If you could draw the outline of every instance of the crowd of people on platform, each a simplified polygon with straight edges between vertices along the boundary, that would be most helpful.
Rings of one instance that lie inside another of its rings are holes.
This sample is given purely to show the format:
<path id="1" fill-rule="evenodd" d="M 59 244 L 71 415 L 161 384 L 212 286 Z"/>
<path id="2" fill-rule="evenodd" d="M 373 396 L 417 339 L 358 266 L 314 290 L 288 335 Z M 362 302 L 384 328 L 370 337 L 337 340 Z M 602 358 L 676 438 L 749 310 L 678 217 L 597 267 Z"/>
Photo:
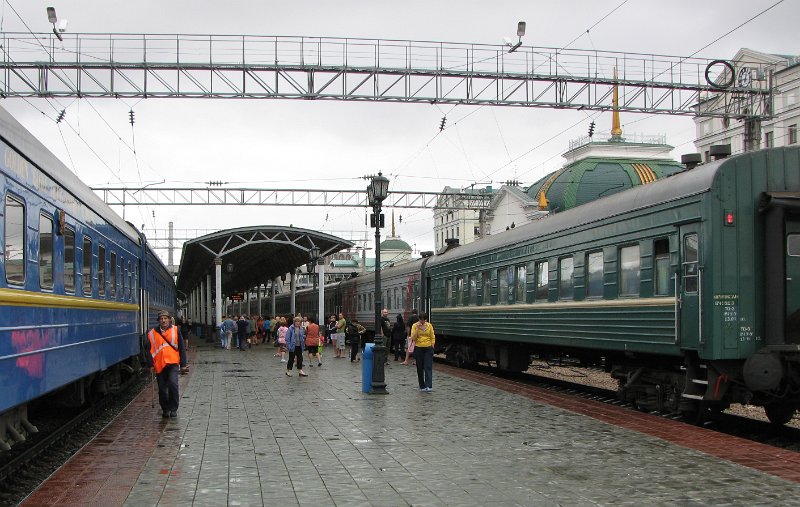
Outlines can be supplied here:
<path id="1" fill-rule="evenodd" d="M 259 315 L 224 316 L 219 329 L 220 346 L 224 349 L 237 349 L 245 351 L 255 345 L 264 343 L 271 344 L 277 349 L 274 356 L 287 365 L 285 374 L 290 377 L 295 366 L 300 377 L 305 377 L 303 354 L 307 354 L 308 367 L 321 367 L 323 350 L 326 344 L 332 345 L 334 359 L 347 357 L 349 345 L 349 357 L 351 362 L 360 362 L 366 343 L 364 337 L 366 330 L 356 319 L 347 319 L 343 313 L 329 315 L 326 322 L 318 323 L 314 317 L 306 315 L 263 317 Z M 433 352 L 435 337 L 432 324 L 427 321 L 427 313 L 419 314 L 415 308 L 406 322 L 401 314 L 397 314 L 394 323 L 390 322 L 388 309 L 382 309 L 379 330 L 389 351 L 386 362 L 393 355 L 395 360 L 405 365 L 416 364 L 420 391 L 430 392 L 432 388 L 431 380 Z"/>

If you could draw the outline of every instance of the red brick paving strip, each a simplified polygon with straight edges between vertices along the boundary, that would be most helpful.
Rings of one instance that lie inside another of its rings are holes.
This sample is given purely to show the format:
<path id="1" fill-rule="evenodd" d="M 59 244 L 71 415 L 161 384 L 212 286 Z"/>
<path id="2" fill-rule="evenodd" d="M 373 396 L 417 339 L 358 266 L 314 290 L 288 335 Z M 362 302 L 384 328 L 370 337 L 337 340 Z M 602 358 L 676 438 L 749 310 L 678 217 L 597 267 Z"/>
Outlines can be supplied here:
<path id="1" fill-rule="evenodd" d="M 582 398 L 554 392 L 510 380 L 488 376 L 484 374 L 445 365 L 436 365 L 442 372 L 522 396 L 535 401 L 567 410 L 618 426 L 656 437 L 681 446 L 692 449 L 796 483 L 800 483 L 800 453 L 755 442 L 657 416 Z"/>
<path id="2" fill-rule="evenodd" d="M 123 505 L 155 448 L 166 423 L 160 416 L 156 400 L 156 408 L 151 408 L 152 387 L 147 387 L 103 431 L 72 457 L 20 504 L 24 506 L 65 505 L 86 505 L 93 504 L 107 506 Z M 191 368 L 190 373 L 180 377 L 181 390 L 185 389 L 191 375 Z M 193 364 L 197 349 L 189 349 L 189 362 Z"/>

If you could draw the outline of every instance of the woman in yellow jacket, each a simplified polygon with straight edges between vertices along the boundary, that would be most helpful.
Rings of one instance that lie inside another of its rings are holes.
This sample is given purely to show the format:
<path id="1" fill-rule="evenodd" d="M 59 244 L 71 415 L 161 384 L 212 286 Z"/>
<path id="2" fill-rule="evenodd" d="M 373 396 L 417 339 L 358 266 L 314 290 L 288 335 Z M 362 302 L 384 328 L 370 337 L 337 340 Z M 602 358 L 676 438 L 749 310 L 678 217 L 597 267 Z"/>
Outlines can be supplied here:
<path id="1" fill-rule="evenodd" d="M 435 336 L 433 326 L 428 321 L 428 314 L 424 312 L 419 317 L 419 321 L 413 324 L 411 330 L 411 338 L 414 344 L 414 355 L 416 364 L 419 386 L 421 392 L 432 392 L 432 370 L 433 354 L 435 342 Z"/>

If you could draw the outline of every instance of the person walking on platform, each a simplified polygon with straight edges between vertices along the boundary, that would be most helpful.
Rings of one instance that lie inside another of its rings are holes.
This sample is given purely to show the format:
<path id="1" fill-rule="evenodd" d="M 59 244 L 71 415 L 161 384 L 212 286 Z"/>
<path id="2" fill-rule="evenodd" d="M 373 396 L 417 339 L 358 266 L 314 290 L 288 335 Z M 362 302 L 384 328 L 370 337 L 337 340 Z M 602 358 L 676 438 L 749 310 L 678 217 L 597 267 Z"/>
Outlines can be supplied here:
<path id="1" fill-rule="evenodd" d="M 158 324 L 149 331 L 147 336 L 150 347 L 150 353 L 146 355 L 148 366 L 154 369 L 158 385 L 159 401 L 163 418 L 176 417 L 179 404 L 179 371 L 187 371 L 187 358 L 184 338 L 178 327 L 172 324 L 171 317 L 168 311 L 160 311 L 158 315 Z"/>
<path id="2" fill-rule="evenodd" d="M 242 315 L 237 322 L 237 331 L 238 347 L 241 351 L 245 351 L 247 348 L 247 337 L 249 326 L 249 322 L 244 314 Z"/>
<path id="3" fill-rule="evenodd" d="M 223 336 L 221 345 L 223 349 L 230 349 L 233 338 L 233 332 L 236 327 L 235 322 L 228 316 L 223 316 L 222 330 Z"/>
<path id="4" fill-rule="evenodd" d="M 326 342 L 332 344 L 334 343 L 334 335 L 336 332 L 336 316 L 332 314 L 326 324 L 326 333 L 325 331 L 326 338 Z M 336 348 L 335 343 L 333 346 L 335 355 L 336 353 Z"/>
<path id="5" fill-rule="evenodd" d="M 361 325 L 360 325 L 357 319 L 353 319 L 346 324 L 345 330 L 346 340 L 350 340 L 351 352 L 351 362 L 353 362 L 357 359 L 360 361 L 358 354 L 361 349 L 360 345 L 362 334 L 367 330 Z"/>
<path id="6" fill-rule="evenodd" d="M 323 338 L 320 334 L 320 328 L 314 317 L 308 317 L 308 323 L 305 329 L 305 344 L 308 355 L 309 367 L 313 367 L 313 356 L 316 355 L 316 361 L 319 367 L 322 367 L 321 358 L 321 351 L 323 342 Z"/>
<path id="7" fill-rule="evenodd" d="M 305 346 L 305 332 L 302 326 L 302 320 L 299 316 L 294 318 L 293 324 L 286 334 L 286 342 L 289 353 L 289 357 L 287 365 L 286 376 L 291 376 L 293 365 L 296 359 L 299 376 L 304 377 L 308 376 L 303 369 L 303 350 Z"/>
<path id="8" fill-rule="evenodd" d="M 412 309 L 411 314 L 408 320 L 407 325 L 407 333 L 408 337 L 407 339 L 405 360 L 404 360 L 403 364 L 407 366 L 409 365 L 409 361 L 413 353 L 414 349 L 414 344 L 411 338 L 411 330 L 414 324 L 419 321 L 418 313 L 417 309 Z"/>
<path id="9" fill-rule="evenodd" d="M 390 350 L 394 352 L 394 361 L 399 361 L 400 357 L 404 356 L 406 337 L 406 329 L 402 314 L 397 314 L 396 321 L 392 327 L 391 338 L 391 348 Z"/>
<path id="10" fill-rule="evenodd" d="M 286 324 L 286 319 L 283 317 L 279 317 L 277 325 L 278 327 L 276 332 L 277 336 L 277 342 L 279 347 L 279 351 L 275 355 L 275 357 L 280 357 L 282 362 L 286 362 L 285 356 L 286 352 L 286 336 L 288 332 L 288 328 Z"/>
<path id="11" fill-rule="evenodd" d="M 420 391 L 427 392 L 432 392 L 432 370 L 433 354 L 435 343 L 435 336 L 433 326 L 427 320 L 429 315 L 423 312 L 419 317 L 419 321 L 412 326 L 411 338 L 415 345 L 414 350 L 419 385 Z"/>

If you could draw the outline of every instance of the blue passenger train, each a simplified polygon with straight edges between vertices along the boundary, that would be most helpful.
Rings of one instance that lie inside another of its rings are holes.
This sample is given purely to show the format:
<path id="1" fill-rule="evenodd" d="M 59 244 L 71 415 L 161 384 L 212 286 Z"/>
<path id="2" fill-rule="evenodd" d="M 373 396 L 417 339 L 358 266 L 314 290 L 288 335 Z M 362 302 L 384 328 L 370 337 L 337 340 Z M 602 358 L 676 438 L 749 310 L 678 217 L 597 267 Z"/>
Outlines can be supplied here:
<path id="1" fill-rule="evenodd" d="M 172 275 L 149 247 L 144 236 L 115 213 L 5 110 L 0 108 L 0 242 L 3 254 L 0 258 L 0 431 L 0 451 L 8 449 L 35 429 L 26 418 L 30 404 L 44 402 L 78 406 L 97 394 L 117 390 L 126 378 L 140 369 L 144 333 L 159 310 L 175 310 L 175 285 Z"/>
<path id="2" fill-rule="evenodd" d="M 701 416 L 734 403 L 760 404 L 771 421 L 781 425 L 791 419 L 800 405 L 800 147 L 787 147 L 762 150 L 708 163 L 649 184 L 626 190 L 439 254 L 382 271 L 382 299 L 393 314 L 416 307 L 428 311 L 437 333 L 436 348 L 459 365 L 489 362 L 510 372 L 528 369 L 531 355 L 549 356 L 567 354 L 589 364 L 602 364 L 619 382 L 619 395 L 644 409 Z M 371 329 L 374 325 L 374 274 L 366 274 L 326 287 L 326 307 L 364 320 Z M 314 294 L 299 292 L 297 310 L 315 313 Z M 288 310 L 288 296 L 281 295 L 278 310 Z"/>

